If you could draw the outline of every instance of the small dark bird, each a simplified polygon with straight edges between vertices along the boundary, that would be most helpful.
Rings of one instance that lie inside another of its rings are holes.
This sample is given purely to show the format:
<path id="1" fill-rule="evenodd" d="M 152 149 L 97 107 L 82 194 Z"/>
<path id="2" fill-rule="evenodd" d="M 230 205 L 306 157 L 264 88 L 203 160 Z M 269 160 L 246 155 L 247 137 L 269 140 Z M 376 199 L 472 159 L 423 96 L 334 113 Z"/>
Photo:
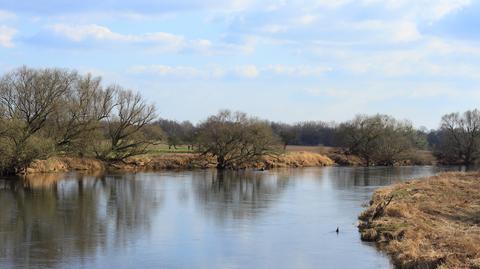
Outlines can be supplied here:
<path id="1" fill-rule="evenodd" d="M 338 235 L 339 231 L 339 227 L 337 227 L 336 232 Z"/>

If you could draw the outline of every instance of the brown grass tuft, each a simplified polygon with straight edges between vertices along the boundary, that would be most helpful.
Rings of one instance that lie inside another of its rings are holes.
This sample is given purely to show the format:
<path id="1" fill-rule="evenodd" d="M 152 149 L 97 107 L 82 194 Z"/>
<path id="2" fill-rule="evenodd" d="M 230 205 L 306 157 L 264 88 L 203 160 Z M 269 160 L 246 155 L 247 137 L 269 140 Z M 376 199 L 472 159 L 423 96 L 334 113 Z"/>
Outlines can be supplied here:
<path id="1" fill-rule="evenodd" d="M 88 158 L 62 157 L 52 157 L 46 160 L 35 160 L 27 169 L 27 174 L 40 173 L 78 171 L 88 171 L 93 172 L 108 169 L 114 169 L 131 171 L 144 170 L 158 170 L 171 169 L 169 170 L 179 169 L 212 168 L 216 166 L 215 158 L 204 156 L 193 153 L 165 153 L 157 155 L 146 155 L 133 157 L 128 159 L 124 162 L 109 164 L 104 163 L 96 159 Z M 330 166 L 335 164 L 330 158 L 320 154 L 309 152 L 290 152 L 276 156 L 267 156 L 259 163 L 252 165 L 251 168 L 266 168 L 289 167 L 307 167 Z"/>
<path id="2" fill-rule="evenodd" d="M 38 173 L 62 172 L 75 171 L 102 171 L 106 169 L 104 163 L 96 159 L 88 158 L 64 157 L 52 157 L 45 160 L 36 160 L 30 164 L 26 171 L 27 174 Z"/>
<path id="3" fill-rule="evenodd" d="M 371 206 L 361 214 L 359 227 L 362 239 L 369 241 L 376 241 L 379 247 L 390 255 L 398 268 L 479 268 L 480 254 L 480 173 L 443 173 L 432 177 L 399 184 L 377 190 L 372 198 Z M 391 203 L 382 210 L 381 216 L 373 219 L 372 217 L 378 209 L 378 205 L 393 196 Z"/>
<path id="4" fill-rule="evenodd" d="M 264 157 L 264 162 L 259 166 L 263 166 L 267 168 L 288 167 L 312 167 L 331 166 L 336 163 L 328 157 L 324 155 L 318 153 L 302 151 L 297 152 L 290 152 L 276 156 L 268 156 Z"/>

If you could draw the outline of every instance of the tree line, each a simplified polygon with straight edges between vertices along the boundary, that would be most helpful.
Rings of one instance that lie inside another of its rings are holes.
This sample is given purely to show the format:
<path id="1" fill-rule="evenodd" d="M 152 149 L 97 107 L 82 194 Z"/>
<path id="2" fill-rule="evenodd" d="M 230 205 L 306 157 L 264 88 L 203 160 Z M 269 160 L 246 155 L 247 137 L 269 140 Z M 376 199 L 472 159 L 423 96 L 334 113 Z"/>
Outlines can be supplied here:
<path id="1" fill-rule="evenodd" d="M 284 151 L 287 145 L 322 146 L 338 148 L 343 154 L 359 156 L 367 166 L 372 165 L 392 165 L 404 158 L 407 153 L 414 154 L 419 150 L 431 151 L 440 163 L 447 164 L 472 165 L 480 160 L 480 111 L 475 109 L 460 113 L 453 113 L 442 116 L 438 129 L 428 130 L 423 127 L 415 129 L 409 120 L 399 120 L 387 115 L 358 115 L 351 120 L 342 123 L 315 121 L 308 121 L 290 124 L 286 123 L 263 121 L 264 128 L 270 129 L 277 144 L 277 150 L 280 146 Z M 171 120 L 161 120 L 154 122 L 161 128 L 172 145 L 185 144 L 196 145 L 201 123 L 197 126 L 188 121 L 178 122 Z"/>
<path id="2" fill-rule="evenodd" d="M 410 121 L 399 120 L 387 115 L 358 115 L 353 119 L 342 123 L 315 121 L 308 121 L 291 124 L 268 121 L 249 116 L 241 112 L 222 111 L 197 124 L 158 118 L 154 105 L 148 102 L 140 94 L 117 85 L 104 86 L 101 78 L 90 75 L 82 75 L 73 70 L 57 69 L 36 69 L 22 67 L 4 74 L 0 79 L 0 174 L 11 174 L 21 172 L 32 160 L 61 154 L 93 157 L 108 162 L 120 162 L 132 156 L 147 153 L 153 144 L 165 143 L 174 148 L 180 145 L 188 145 L 189 150 L 214 157 L 218 168 L 238 168 L 259 160 L 261 156 L 280 153 L 288 145 L 321 145 L 338 148 L 344 153 L 359 156 L 366 165 L 394 165 L 405 152 L 419 149 L 431 150 L 440 161 L 447 164 L 474 164 L 480 158 L 480 112 L 476 110 L 449 114 L 442 117 L 439 128 L 435 130 L 415 129 Z"/>
<path id="3" fill-rule="evenodd" d="M 119 161 L 131 156 L 146 152 L 148 146 L 160 132 L 155 130 L 155 126 L 150 124 L 156 117 L 154 105 L 150 104 L 139 94 L 116 85 L 102 86 L 101 78 L 88 75 L 81 75 L 74 71 L 59 69 L 34 69 L 22 67 L 1 76 L 0 82 L 0 171 L 4 174 L 14 174 L 20 172 L 34 159 L 45 158 L 55 154 L 86 155 L 107 161 Z"/>

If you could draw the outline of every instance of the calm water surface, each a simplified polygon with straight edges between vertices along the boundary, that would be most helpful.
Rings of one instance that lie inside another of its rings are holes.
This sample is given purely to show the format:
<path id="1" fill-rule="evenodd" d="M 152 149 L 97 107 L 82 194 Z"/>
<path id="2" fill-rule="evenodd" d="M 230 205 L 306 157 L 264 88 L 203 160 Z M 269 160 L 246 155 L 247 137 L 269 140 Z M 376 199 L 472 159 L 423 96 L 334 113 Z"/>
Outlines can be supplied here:
<path id="1" fill-rule="evenodd" d="M 377 187 L 391 184 L 400 180 L 430 175 L 445 169 L 436 167 L 366 168 L 330 167 L 316 168 L 237 172 L 197 171 L 148 173 L 87 176 L 73 173 L 64 175 L 40 175 L 22 180 L 0 180 L 0 268 L 250 268 L 391 268 L 389 260 L 371 245 L 360 241 L 356 226 L 357 216 L 363 210 L 362 206 Z M 338 225 L 341 232 L 337 235 L 334 231 Z"/>

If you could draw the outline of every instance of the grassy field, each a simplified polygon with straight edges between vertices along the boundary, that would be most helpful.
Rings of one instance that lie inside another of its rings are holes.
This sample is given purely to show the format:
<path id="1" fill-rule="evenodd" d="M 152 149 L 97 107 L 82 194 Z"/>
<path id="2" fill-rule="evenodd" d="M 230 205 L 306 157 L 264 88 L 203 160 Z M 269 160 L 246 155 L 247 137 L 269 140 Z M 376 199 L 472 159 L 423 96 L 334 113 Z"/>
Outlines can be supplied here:
<path id="1" fill-rule="evenodd" d="M 333 150 L 335 148 L 330 147 L 320 146 L 306 146 L 292 145 L 288 145 L 286 149 L 287 152 L 298 152 L 302 151 L 309 152 L 324 154 L 325 154 Z"/>
<path id="2" fill-rule="evenodd" d="M 425 179 L 417 180 L 379 189 L 374 194 L 370 207 L 359 217 L 361 221 L 359 227 L 364 240 L 377 242 L 379 247 L 390 255 L 398 268 L 480 268 L 480 173 L 445 173 Z"/>
<path id="3" fill-rule="evenodd" d="M 156 144 L 158 145 L 153 145 L 149 147 L 149 154 L 152 155 L 162 154 L 169 153 L 193 153 L 196 151 L 192 150 L 189 150 L 187 145 L 177 145 L 175 149 L 172 145 L 171 149 L 167 144 Z"/>

